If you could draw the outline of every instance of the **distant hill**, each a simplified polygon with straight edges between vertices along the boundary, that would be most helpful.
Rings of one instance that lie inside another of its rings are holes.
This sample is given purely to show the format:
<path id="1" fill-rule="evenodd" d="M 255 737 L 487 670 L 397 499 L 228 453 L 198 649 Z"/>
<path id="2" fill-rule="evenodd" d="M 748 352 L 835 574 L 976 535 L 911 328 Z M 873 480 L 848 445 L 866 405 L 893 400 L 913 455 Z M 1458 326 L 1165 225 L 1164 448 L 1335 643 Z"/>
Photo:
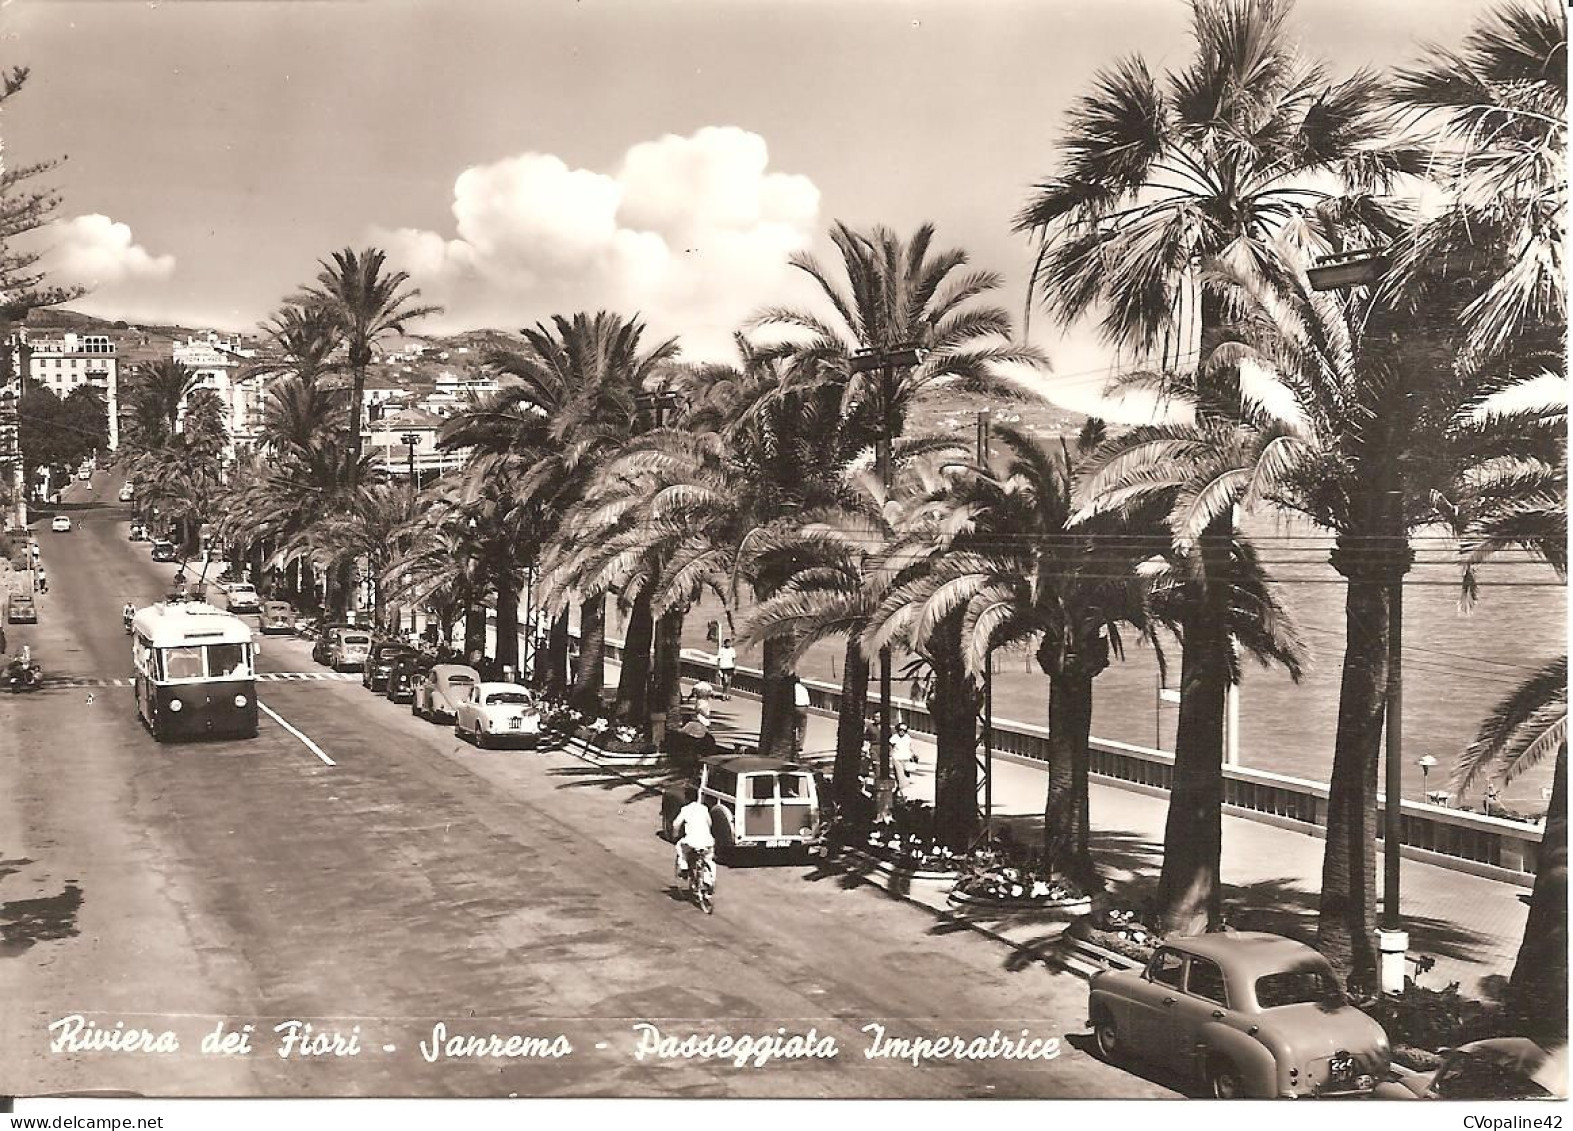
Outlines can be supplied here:
<path id="1" fill-rule="evenodd" d="M 908 434 L 953 434 L 966 440 L 974 436 L 978 413 L 990 409 L 993 420 L 1042 436 L 1075 436 L 1089 417 L 1039 397 L 1021 401 L 1003 401 L 973 393 L 937 392 L 923 398 L 915 406 L 908 423 Z"/>

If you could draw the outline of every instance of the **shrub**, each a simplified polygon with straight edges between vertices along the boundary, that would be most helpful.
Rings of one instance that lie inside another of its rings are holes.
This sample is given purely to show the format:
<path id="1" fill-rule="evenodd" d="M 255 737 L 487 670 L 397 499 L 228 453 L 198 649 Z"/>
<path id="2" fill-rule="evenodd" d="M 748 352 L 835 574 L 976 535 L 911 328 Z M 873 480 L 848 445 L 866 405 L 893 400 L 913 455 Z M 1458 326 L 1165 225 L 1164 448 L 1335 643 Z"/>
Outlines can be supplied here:
<path id="1" fill-rule="evenodd" d="M 1473 1041 L 1504 1035 L 1507 1031 L 1506 1017 L 1500 1006 L 1464 996 L 1459 993 L 1459 984 L 1454 982 L 1439 990 L 1420 985 L 1409 976 L 1401 993 L 1382 996 L 1360 1007 L 1384 1027 L 1395 1050 L 1395 1060 L 1400 1047 L 1432 1054 L 1444 1049 Z"/>

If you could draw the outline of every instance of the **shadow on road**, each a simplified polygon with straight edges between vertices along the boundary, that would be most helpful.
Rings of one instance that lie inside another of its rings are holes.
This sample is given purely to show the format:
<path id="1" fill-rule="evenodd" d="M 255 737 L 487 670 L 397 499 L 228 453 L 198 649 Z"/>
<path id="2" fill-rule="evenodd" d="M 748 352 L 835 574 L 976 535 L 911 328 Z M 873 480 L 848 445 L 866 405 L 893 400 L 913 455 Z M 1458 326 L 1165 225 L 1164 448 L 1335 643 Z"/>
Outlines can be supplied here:
<path id="1" fill-rule="evenodd" d="M 0 903 L 0 956 L 11 957 L 23 953 L 39 942 L 75 937 L 78 933 L 76 922 L 83 899 L 82 891 L 76 884 L 68 882 L 60 895 Z"/>

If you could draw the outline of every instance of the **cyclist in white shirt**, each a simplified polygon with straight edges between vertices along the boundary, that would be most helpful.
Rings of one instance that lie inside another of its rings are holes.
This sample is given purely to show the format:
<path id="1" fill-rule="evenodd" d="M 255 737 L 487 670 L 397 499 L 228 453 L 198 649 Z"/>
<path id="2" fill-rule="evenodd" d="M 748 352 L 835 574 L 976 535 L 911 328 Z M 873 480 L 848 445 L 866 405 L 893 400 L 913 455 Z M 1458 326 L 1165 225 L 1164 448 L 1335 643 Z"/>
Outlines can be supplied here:
<path id="1" fill-rule="evenodd" d="M 712 829 L 710 812 L 699 799 L 696 790 L 689 789 L 687 802 L 674 819 L 672 827 L 676 838 L 676 868 L 679 877 L 686 877 L 691 866 L 703 868 L 702 879 L 709 891 L 714 892 L 716 885 L 715 854 L 715 841 Z"/>

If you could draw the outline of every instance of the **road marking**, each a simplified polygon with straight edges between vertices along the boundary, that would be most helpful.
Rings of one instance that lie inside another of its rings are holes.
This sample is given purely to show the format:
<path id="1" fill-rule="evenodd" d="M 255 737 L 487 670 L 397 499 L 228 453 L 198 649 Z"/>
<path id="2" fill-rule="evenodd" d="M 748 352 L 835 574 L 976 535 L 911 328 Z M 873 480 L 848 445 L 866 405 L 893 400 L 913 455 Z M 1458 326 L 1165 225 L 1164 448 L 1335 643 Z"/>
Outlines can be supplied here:
<path id="1" fill-rule="evenodd" d="M 107 677 L 57 677 L 45 676 L 43 686 L 49 688 L 89 688 L 134 687 L 134 680 L 127 678 L 118 679 Z M 259 682 L 295 680 L 303 681 L 314 680 L 324 680 L 346 682 L 360 682 L 361 676 L 356 673 L 316 673 L 312 672 L 294 673 L 259 673 L 254 677 Z"/>
<path id="2" fill-rule="evenodd" d="M 310 749 L 322 762 L 331 767 L 336 766 L 335 762 L 311 739 L 259 700 L 257 706 L 271 718 Z"/>

